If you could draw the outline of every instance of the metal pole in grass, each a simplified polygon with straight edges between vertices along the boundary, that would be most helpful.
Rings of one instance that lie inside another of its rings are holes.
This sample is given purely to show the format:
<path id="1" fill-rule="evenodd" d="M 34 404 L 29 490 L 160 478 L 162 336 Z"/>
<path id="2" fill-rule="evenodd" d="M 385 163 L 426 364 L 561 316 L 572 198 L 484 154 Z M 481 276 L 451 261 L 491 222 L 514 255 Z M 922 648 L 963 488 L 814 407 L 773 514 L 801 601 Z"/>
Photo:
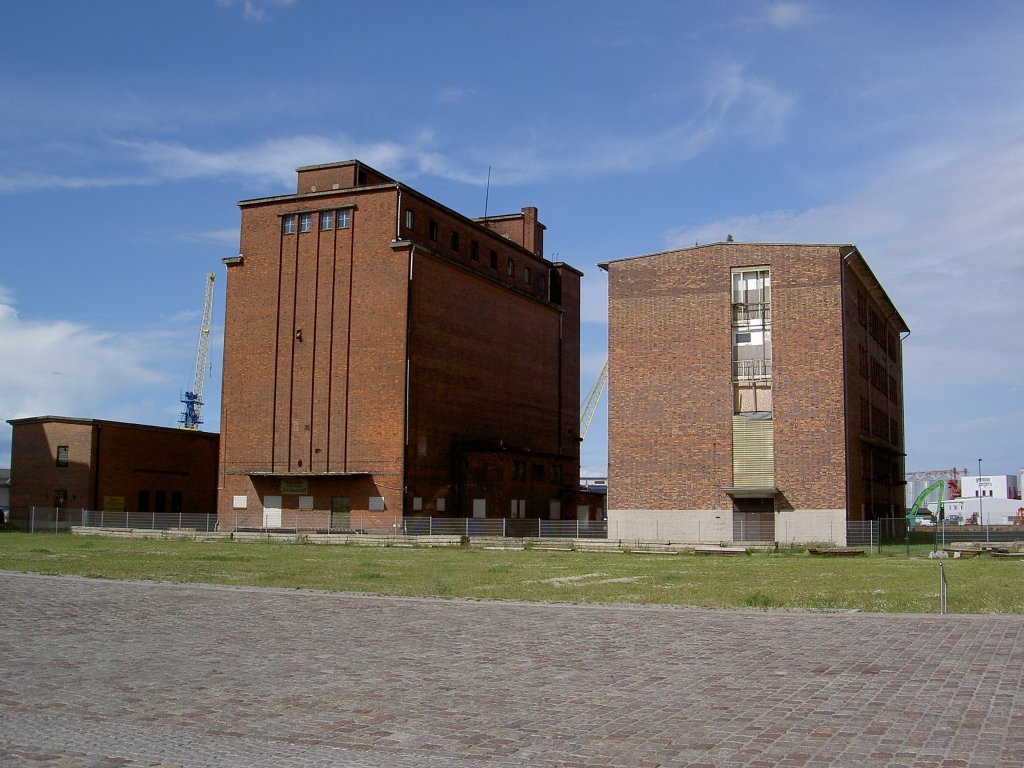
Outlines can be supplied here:
<path id="1" fill-rule="evenodd" d="M 940 586 L 940 614 L 944 616 L 947 612 L 947 604 L 948 596 L 947 592 L 948 588 L 947 582 L 944 571 L 944 565 L 941 561 L 939 564 Z"/>

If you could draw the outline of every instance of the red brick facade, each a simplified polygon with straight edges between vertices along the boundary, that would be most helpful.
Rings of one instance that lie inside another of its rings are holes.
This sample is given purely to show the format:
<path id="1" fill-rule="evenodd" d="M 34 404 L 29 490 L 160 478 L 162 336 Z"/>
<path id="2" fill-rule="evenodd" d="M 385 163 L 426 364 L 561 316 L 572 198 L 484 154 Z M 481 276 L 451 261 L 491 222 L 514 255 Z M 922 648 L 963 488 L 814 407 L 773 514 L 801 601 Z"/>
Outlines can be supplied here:
<path id="1" fill-rule="evenodd" d="M 309 519 L 326 519 L 326 513 L 375 512 L 383 522 L 410 515 L 507 517 L 520 499 L 527 517 L 569 516 L 578 481 L 579 271 L 543 259 L 543 228 L 533 207 L 513 215 L 472 221 L 356 161 L 299 169 L 297 194 L 242 202 L 241 256 L 228 260 L 219 509 L 223 521 L 239 525 L 278 524 L 263 513 L 280 505 L 283 525 L 303 507 Z M 519 464 L 529 464 L 524 479 Z"/>
<path id="2" fill-rule="evenodd" d="M 670 532 L 680 538 L 716 541 L 734 539 L 733 516 L 748 496 L 764 496 L 776 540 L 845 540 L 845 521 L 903 515 L 903 443 L 900 335 L 907 327 L 853 246 L 779 245 L 720 243 L 602 264 L 609 274 L 609 536 L 634 536 Z M 757 490 L 741 488 L 734 465 L 733 270 L 763 268 L 770 270 L 771 408 L 757 418 L 769 424 L 775 486 Z"/>
<path id="3" fill-rule="evenodd" d="M 96 420 L 46 416 L 12 420 L 11 508 L 45 507 L 136 512 L 180 512 L 186 514 L 213 514 L 216 510 L 216 490 L 218 435 L 214 433 Z"/>

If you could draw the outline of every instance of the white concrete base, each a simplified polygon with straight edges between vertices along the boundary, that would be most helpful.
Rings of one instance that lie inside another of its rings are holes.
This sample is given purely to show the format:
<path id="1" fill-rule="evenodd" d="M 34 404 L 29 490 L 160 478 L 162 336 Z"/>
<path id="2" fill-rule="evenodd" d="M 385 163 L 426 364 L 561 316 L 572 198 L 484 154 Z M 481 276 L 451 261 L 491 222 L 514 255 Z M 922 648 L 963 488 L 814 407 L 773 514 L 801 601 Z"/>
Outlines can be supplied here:
<path id="1" fill-rule="evenodd" d="M 608 509 L 608 539 L 626 541 L 663 541 L 683 543 L 719 543 L 732 541 L 732 510 L 620 510 Z"/>
<path id="2" fill-rule="evenodd" d="M 699 544 L 733 542 L 733 516 L 731 510 L 624 510 L 608 509 L 608 539 L 615 541 L 660 541 Z M 782 544 L 829 544 L 836 546 L 846 546 L 846 512 L 842 509 L 825 510 L 784 510 L 776 513 L 774 540 Z"/>

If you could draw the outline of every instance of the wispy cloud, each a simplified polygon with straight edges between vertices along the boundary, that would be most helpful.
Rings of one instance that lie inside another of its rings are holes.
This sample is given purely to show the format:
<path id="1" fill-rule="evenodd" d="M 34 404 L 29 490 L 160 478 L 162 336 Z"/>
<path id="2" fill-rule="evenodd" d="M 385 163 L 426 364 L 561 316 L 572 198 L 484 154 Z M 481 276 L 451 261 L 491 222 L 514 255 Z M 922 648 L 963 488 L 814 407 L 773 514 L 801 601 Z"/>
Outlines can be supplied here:
<path id="1" fill-rule="evenodd" d="M 761 28 L 765 26 L 781 30 L 787 30 L 810 25 L 815 22 L 816 14 L 808 4 L 783 0 L 765 5 L 758 14 L 745 18 L 743 22 L 749 26 Z"/>
<path id="2" fill-rule="evenodd" d="M 217 0 L 217 4 L 227 7 L 241 5 L 243 10 L 243 19 L 247 21 L 256 22 L 264 22 L 268 16 L 268 8 L 289 6 L 295 4 L 297 0 Z"/>
<path id="3" fill-rule="evenodd" d="M 152 402 L 145 403 L 155 390 L 174 391 L 174 384 L 161 368 L 165 350 L 177 340 L 172 331 L 137 331 L 129 334 L 105 332 L 62 320 L 26 321 L 20 318 L 10 292 L 0 286 L 0 359 L 5 360 L 4 373 L 0 378 L 0 459 L 0 465 L 9 466 L 10 427 L 6 419 L 45 415 L 58 415 L 103 418 L 136 418 L 153 410 Z"/>
<path id="4" fill-rule="evenodd" d="M 460 103 L 466 99 L 471 93 L 469 90 L 455 86 L 449 86 L 440 89 L 437 96 L 437 101 L 442 104 L 455 104 Z"/>

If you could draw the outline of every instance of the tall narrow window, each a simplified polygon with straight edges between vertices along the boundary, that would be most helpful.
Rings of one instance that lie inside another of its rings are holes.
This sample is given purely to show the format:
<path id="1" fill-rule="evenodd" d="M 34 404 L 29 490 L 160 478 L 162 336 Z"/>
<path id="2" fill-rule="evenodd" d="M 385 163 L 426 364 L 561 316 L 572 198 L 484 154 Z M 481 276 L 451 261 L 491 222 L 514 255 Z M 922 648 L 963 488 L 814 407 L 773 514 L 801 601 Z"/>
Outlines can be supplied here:
<path id="1" fill-rule="evenodd" d="M 320 215 L 319 227 L 321 231 L 333 229 L 334 215 L 334 211 L 322 211 Z"/>
<path id="2" fill-rule="evenodd" d="M 508 276 L 515 276 L 515 265 L 514 260 L 508 258 L 507 265 L 507 272 Z"/>
<path id="3" fill-rule="evenodd" d="M 771 283 L 769 268 L 735 269 L 732 274 L 732 316 L 733 379 L 735 392 L 735 413 L 768 413 L 772 411 Z"/>
<path id="4" fill-rule="evenodd" d="M 337 228 L 347 228 L 350 226 L 351 218 L 351 211 L 348 209 L 341 209 L 337 211 Z"/>
<path id="5" fill-rule="evenodd" d="M 68 456 L 69 448 L 67 445 L 57 446 L 56 459 L 56 467 L 67 467 L 69 458 Z"/>
<path id="6" fill-rule="evenodd" d="M 288 214 L 283 216 L 282 217 L 282 234 L 294 234 L 296 231 L 296 216 L 293 214 Z"/>
<path id="7" fill-rule="evenodd" d="M 428 236 L 431 241 L 436 241 L 438 237 L 438 224 L 436 221 L 430 220 L 428 224 Z"/>
<path id="8" fill-rule="evenodd" d="M 460 237 L 458 232 L 452 232 L 450 240 L 452 250 L 458 251 L 460 246 Z"/>
<path id="9" fill-rule="evenodd" d="M 523 279 L 525 284 L 531 284 L 532 278 L 531 271 L 529 267 L 524 267 L 523 272 Z"/>
<path id="10" fill-rule="evenodd" d="M 492 249 L 490 252 L 490 266 L 493 270 L 498 268 L 498 255 L 497 250 Z"/>
<path id="11" fill-rule="evenodd" d="M 310 232 L 312 228 L 312 214 L 308 212 L 299 214 L 299 231 L 304 233 L 306 232 Z"/>
<path id="12" fill-rule="evenodd" d="M 474 261 L 479 259 L 479 244 L 476 240 L 471 241 L 470 252 L 471 257 Z"/>
<path id="13" fill-rule="evenodd" d="M 410 230 L 414 229 L 415 218 L 414 213 L 412 209 L 405 209 L 405 227 Z"/>

